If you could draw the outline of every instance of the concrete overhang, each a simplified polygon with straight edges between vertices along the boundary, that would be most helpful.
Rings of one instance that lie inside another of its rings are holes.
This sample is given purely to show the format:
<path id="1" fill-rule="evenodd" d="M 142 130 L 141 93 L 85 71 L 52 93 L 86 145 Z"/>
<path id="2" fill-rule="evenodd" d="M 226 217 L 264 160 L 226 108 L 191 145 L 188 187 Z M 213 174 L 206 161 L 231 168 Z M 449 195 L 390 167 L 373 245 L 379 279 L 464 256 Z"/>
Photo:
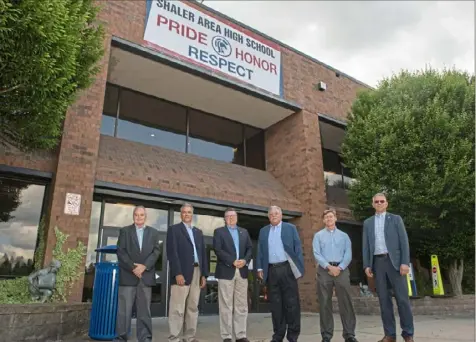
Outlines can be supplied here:
<path id="1" fill-rule="evenodd" d="M 169 101 L 259 128 L 265 129 L 280 121 L 296 112 L 301 110 L 301 106 L 268 93 L 252 88 L 198 67 L 186 63 L 162 53 L 117 37 L 113 37 L 111 47 L 108 75 L 108 82 Z"/>

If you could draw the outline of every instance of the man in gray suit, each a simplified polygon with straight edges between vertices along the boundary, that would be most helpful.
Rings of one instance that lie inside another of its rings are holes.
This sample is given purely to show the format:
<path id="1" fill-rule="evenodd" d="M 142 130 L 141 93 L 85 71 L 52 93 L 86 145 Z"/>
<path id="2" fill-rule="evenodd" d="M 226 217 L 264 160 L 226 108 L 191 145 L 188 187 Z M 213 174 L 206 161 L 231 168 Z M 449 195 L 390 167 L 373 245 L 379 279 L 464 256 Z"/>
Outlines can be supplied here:
<path id="1" fill-rule="evenodd" d="M 136 303 L 137 321 L 136 328 L 138 342 L 148 342 L 152 341 L 152 325 L 150 308 L 152 287 L 156 285 L 155 270 L 155 265 L 160 253 L 159 247 L 159 235 L 157 230 L 151 227 L 145 225 L 146 217 L 146 209 L 142 206 L 136 206 L 133 212 L 133 219 L 134 223 L 121 229 L 117 244 L 117 249 L 119 268 L 119 277 L 118 304 L 116 326 L 116 332 L 117 336 L 113 341 L 127 341 L 131 323 L 132 310 L 134 302 Z"/>
<path id="2" fill-rule="evenodd" d="M 379 193 L 373 196 L 373 204 L 376 214 L 364 221 L 363 242 L 363 262 L 366 275 L 371 278 L 375 275 L 376 288 L 379 299 L 381 314 L 385 336 L 380 342 L 396 342 L 396 326 L 391 293 L 389 289 L 393 288 L 398 308 L 403 339 L 407 342 L 413 342 L 414 329 L 413 318 L 409 297 L 406 276 L 409 272 L 410 255 L 408 239 L 402 217 L 386 212 L 388 204 L 385 194 Z"/>

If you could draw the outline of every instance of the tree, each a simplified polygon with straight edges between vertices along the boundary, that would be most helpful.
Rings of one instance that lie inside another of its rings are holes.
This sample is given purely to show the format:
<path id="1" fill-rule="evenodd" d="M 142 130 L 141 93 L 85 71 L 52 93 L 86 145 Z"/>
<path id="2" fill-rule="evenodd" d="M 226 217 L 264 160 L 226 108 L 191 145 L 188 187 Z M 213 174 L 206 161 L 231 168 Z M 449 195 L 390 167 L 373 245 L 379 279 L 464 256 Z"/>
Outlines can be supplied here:
<path id="1" fill-rule="evenodd" d="M 98 8 L 93 4 L 93 0 L 50 0 L 46 1 L 28 0 L 0 0 L 0 136 L 3 144 L 13 144 L 24 149 L 35 148 L 51 148 L 55 146 L 62 130 L 63 119 L 67 109 L 75 100 L 76 93 L 90 85 L 99 69 L 97 63 L 103 55 L 103 28 L 95 23 Z"/>
<path id="2" fill-rule="evenodd" d="M 377 192 L 385 192 L 389 200 L 389 210 L 401 215 L 408 229 L 412 252 L 416 257 L 429 258 L 431 254 L 437 254 L 442 267 L 447 267 L 454 294 L 460 295 L 464 263 L 474 251 L 475 169 L 474 165 L 475 137 L 475 90 L 474 75 L 454 70 L 437 71 L 429 69 L 418 72 L 403 71 L 399 74 L 383 80 L 376 89 L 360 93 L 352 106 L 342 152 L 344 160 L 357 180 L 351 187 L 349 194 L 352 209 L 356 218 L 361 219 L 372 215 L 371 198 Z"/>

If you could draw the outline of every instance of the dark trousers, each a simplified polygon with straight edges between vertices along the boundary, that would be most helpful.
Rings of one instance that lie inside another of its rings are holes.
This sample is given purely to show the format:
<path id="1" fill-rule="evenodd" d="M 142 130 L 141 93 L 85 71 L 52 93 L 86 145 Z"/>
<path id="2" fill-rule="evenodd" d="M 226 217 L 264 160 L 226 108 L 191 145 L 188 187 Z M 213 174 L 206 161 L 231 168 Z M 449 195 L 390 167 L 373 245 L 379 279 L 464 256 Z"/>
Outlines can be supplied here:
<path id="1" fill-rule="evenodd" d="M 318 295 L 320 311 L 320 326 L 323 339 L 327 338 L 330 339 L 333 337 L 334 327 L 333 310 L 332 301 L 333 289 L 335 288 L 338 301 L 340 315 L 343 327 L 343 335 L 344 339 L 355 336 L 356 318 L 352 302 L 350 291 L 350 273 L 348 268 L 343 271 L 336 277 L 329 275 L 327 270 L 321 267 L 318 267 Z"/>
<path id="2" fill-rule="evenodd" d="M 152 288 L 143 284 L 142 279 L 137 286 L 120 286 L 118 292 L 118 307 L 116 323 L 116 333 L 117 337 L 113 340 L 117 342 L 128 340 L 128 332 L 130 331 L 133 306 L 135 302 L 136 305 L 136 310 L 137 322 L 136 326 L 137 340 L 140 342 L 148 342 L 152 341 L 152 326 L 150 306 L 151 300 Z"/>
<path id="3" fill-rule="evenodd" d="M 395 269 L 388 255 L 384 256 L 374 256 L 374 273 L 377 293 L 379 298 L 381 317 L 385 335 L 388 336 L 396 337 L 396 325 L 393 304 L 390 289 L 393 288 L 399 313 L 402 336 L 413 336 L 414 332 L 413 317 L 409 297 L 407 280 L 405 276 L 401 276 L 399 271 Z"/>
<path id="4" fill-rule="evenodd" d="M 268 285 L 270 305 L 272 317 L 273 329 L 273 333 L 272 342 L 283 342 L 285 335 L 289 342 L 297 342 L 300 332 L 300 322 L 301 318 L 299 293 L 297 280 L 294 275 L 288 262 L 286 262 L 281 264 L 270 265 L 268 275 Z"/>

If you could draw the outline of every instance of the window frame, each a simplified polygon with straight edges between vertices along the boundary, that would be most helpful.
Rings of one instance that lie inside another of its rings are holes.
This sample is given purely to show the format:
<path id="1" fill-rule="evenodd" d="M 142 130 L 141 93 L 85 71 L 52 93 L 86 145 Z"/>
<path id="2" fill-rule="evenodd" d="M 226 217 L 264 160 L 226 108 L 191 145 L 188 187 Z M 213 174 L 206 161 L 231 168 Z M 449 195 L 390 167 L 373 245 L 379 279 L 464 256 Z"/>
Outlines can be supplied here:
<path id="1" fill-rule="evenodd" d="M 117 138 L 118 132 L 118 123 L 120 119 L 121 105 L 121 95 L 122 91 L 132 92 L 142 96 L 150 98 L 184 108 L 186 112 L 186 124 L 184 153 L 191 154 L 189 151 L 190 135 L 190 111 L 198 112 L 202 114 L 216 117 L 220 119 L 238 124 L 242 127 L 243 160 L 243 164 L 235 164 L 247 167 L 247 157 L 246 148 L 247 150 L 246 141 L 247 141 L 246 134 L 246 129 L 248 128 L 260 131 L 256 134 L 265 134 L 265 130 L 233 120 L 199 110 L 176 103 L 171 101 L 147 94 L 122 86 L 108 82 L 106 82 L 106 88 L 108 87 L 117 88 L 117 102 L 115 106 L 116 110 L 115 117 L 110 114 L 101 113 L 103 116 L 106 115 L 114 119 L 114 132 L 113 137 Z M 266 171 L 266 153 L 265 142 L 262 147 L 263 161 L 262 163 L 263 169 L 252 167 L 256 169 Z M 153 125 L 149 126 L 153 128 Z"/>
<path id="2" fill-rule="evenodd" d="M 7 172 L 0 172 L 0 180 L 4 179 L 27 183 L 30 185 L 35 185 L 44 186 L 44 190 L 43 199 L 41 205 L 40 214 L 38 222 L 37 233 L 34 251 L 34 257 L 35 255 L 40 243 L 40 231 L 39 229 L 41 221 L 48 216 L 47 210 L 49 201 L 52 197 L 52 179 L 39 176 L 19 174 Z M 20 275 L 11 275 L 9 279 L 15 279 L 24 276 Z M 47 228 L 45 225 L 44 229 L 43 234 L 45 234 L 44 238 L 47 238 L 46 232 Z M 34 265 L 36 261 L 33 256 L 32 261 Z"/>

